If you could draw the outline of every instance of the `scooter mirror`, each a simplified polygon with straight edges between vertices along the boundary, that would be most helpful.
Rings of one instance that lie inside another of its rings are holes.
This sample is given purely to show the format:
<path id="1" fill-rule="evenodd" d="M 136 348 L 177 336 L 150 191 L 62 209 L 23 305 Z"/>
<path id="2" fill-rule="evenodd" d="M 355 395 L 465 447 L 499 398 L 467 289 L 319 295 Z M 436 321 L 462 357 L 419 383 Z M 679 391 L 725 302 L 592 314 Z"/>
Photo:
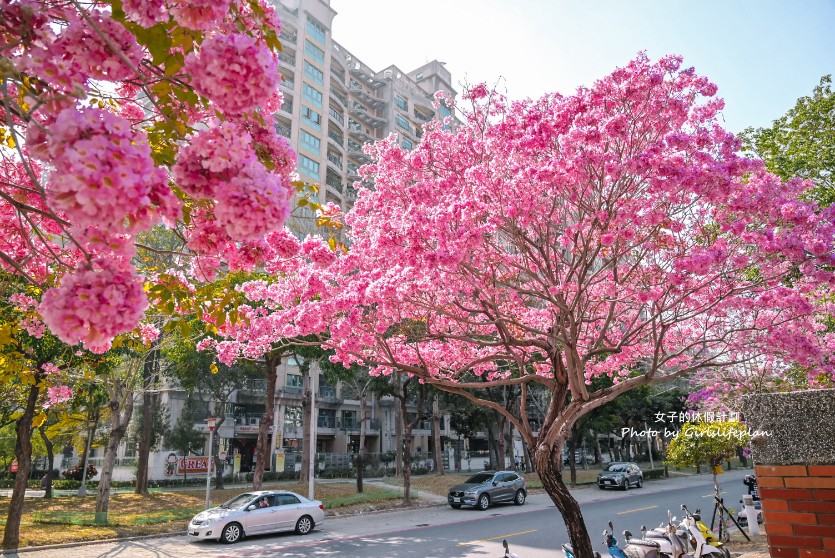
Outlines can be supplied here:
<path id="1" fill-rule="evenodd" d="M 505 550 L 508 550 L 508 544 L 506 540 L 503 540 L 503 543 L 502 543 Z"/>
<path id="2" fill-rule="evenodd" d="M 610 530 L 613 531 L 613 525 L 611 521 L 609 521 L 608 524 Z"/>
<path id="3" fill-rule="evenodd" d="M 624 538 L 628 540 L 627 541 L 633 537 L 631 536 L 633 536 L 631 532 L 627 530 L 625 530 L 623 534 L 624 534 Z"/>
<path id="4" fill-rule="evenodd" d="M 682 504 L 681 506 L 681 510 L 686 510 L 686 505 Z"/>

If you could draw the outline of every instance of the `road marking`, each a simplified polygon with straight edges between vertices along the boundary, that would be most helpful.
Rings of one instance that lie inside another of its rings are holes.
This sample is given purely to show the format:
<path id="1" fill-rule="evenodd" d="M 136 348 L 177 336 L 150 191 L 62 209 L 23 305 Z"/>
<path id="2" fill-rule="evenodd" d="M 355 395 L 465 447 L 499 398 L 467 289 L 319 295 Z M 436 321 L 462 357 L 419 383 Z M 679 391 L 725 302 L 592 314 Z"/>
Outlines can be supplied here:
<path id="1" fill-rule="evenodd" d="M 622 512 L 618 512 L 617 515 L 621 515 L 635 512 L 647 510 L 659 507 L 656 505 L 652 505 L 654 506 L 650 506 L 631 510 L 629 510 Z"/>
<path id="2" fill-rule="evenodd" d="M 476 545 L 485 542 L 501 539 L 505 539 L 510 537 L 522 535 L 532 533 L 538 530 L 529 530 L 525 531 L 511 534 L 503 535 L 491 538 L 461 543 L 458 543 L 458 546 Z"/>

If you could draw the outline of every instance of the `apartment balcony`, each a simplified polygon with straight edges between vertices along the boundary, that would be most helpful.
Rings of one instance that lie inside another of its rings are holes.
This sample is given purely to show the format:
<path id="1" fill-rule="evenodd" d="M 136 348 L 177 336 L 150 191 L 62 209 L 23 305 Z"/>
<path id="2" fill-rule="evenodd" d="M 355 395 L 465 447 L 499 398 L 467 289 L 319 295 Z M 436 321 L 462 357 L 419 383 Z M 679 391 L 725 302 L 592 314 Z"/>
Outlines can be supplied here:
<path id="1" fill-rule="evenodd" d="M 344 108 L 348 108 L 348 101 L 347 97 L 343 94 L 337 91 L 333 87 L 330 90 L 331 97 L 337 100 L 340 105 Z"/>
<path id="2" fill-rule="evenodd" d="M 365 163 L 366 162 L 371 162 L 372 158 L 363 152 L 362 147 L 355 142 L 349 140 L 347 149 L 350 155 L 359 162 Z"/>
<path id="3" fill-rule="evenodd" d="M 347 165 L 347 174 L 349 181 L 356 181 L 361 179 L 358 172 L 358 165 L 349 162 Z"/>
<path id="4" fill-rule="evenodd" d="M 340 148 L 342 148 L 344 141 L 344 136 L 340 133 L 329 129 L 328 134 L 329 139 L 332 143 Z"/>
<path id="5" fill-rule="evenodd" d="M 332 58 L 331 69 L 331 75 L 337 78 L 340 83 L 345 84 L 345 72 Z"/>
<path id="6" fill-rule="evenodd" d="M 332 189 L 337 194 L 341 196 L 343 187 L 341 178 L 337 176 L 331 175 L 329 172 L 326 177 L 326 185 Z"/>
<path id="7" fill-rule="evenodd" d="M 286 90 L 293 92 L 295 87 L 295 81 L 291 79 L 286 79 L 286 78 L 282 80 L 281 81 L 279 85 Z"/>
<path id="8" fill-rule="evenodd" d="M 351 95 L 352 95 L 361 101 L 374 109 L 379 109 L 385 106 L 386 102 L 382 99 L 376 97 L 367 92 L 364 88 L 352 80 L 352 82 L 349 88 Z"/>
<path id="9" fill-rule="evenodd" d="M 320 402 L 329 403 L 340 403 L 344 400 L 337 396 L 337 392 L 335 387 L 325 386 L 320 386 L 319 390 L 318 399 Z"/>
<path id="10" fill-rule="evenodd" d="M 353 138 L 362 143 L 372 143 L 377 140 L 371 136 L 360 127 L 362 126 L 352 127 L 349 124 L 348 133 L 349 131 L 349 136 Z"/>
<path id="11" fill-rule="evenodd" d="M 291 135 L 291 128 L 283 125 L 277 124 L 276 126 L 276 130 L 278 134 L 288 139 L 290 139 Z"/>
<path id="12" fill-rule="evenodd" d="M 289 46 L 287 45 L 295 46 L 298 41 L 298 33 L 294 31 L 291 31 L 283 28 L 279 36 L 279 39 L 283 46 Z"/>
<path id="13" fill-rule="evenodd" d="M 280 65 L 293 69 L 295 69 L 296 63 L 296 57 L 280 51 L 279 55 Z"/>
<path id="14" fill-rule="evenodd" d="M 350 108 L 349 112 L 353 118 L 371 128 L 378 128 L 383 126 L 387 121 L 387 120 L 372 114 L 363 106 L 356 103 Z"/>
<path id="15" fill-rule="evenodd" d="M 285 97 L 284 101 L 281 106 L 280 111 L 292 116 L 293 112 L 293 108 L 294 104 L 292 99 Z"/>
<path id="16" fill-rule="evenodd" d="M 349 61 L 348 65 L 350 75 L 360 81 L 366 86 L 373 89 L 377 89 L 384 86 L 385 82 L 376 78 L 375 73 L 368 67 L 358 61 Z"/>
<path id="17" fill-rule="evenodd" d="M 239 390 L 240 394 L 253 396 L 263 396 L 266 394 L 267 382 L 265 379 L 252 379 L 245 382 L 243 386 Z"/>
<path id="18" fill-rule="evenodd" d="M 344 120 L 344 115 L 336 111 L 331 107 L 328 112 L 330 120 L 335 123 L 340 127 L 338 128 L 344 128 L 345 125 Z"/>
<path id="19" fill-rule="evenodd" d="M 432 120 L 435 116 L 423 112 L 419 110 L 415 107 L 413 114 L 416 119 L 422 122 L 428 122 Z"/>
<path id="20" fill-rule="evenodd" d="M 327 156 L 328 165 L 341 173 L 343 170 L 343 162 L 342 158 L 333 156 L 329 154 Z"/>

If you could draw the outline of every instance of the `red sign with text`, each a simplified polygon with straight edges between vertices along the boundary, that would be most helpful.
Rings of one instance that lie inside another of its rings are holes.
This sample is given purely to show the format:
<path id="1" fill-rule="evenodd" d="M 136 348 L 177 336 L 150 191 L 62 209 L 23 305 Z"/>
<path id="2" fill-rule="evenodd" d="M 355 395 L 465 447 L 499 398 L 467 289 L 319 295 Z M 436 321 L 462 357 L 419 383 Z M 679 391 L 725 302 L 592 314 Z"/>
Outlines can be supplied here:
<path id="1" fill-rule="evenodd" d="M 178 474 L 183 474 L 207 473 L 209 457 L 189 457 L 188 458 L 182 457 L 178 459 Z"/>

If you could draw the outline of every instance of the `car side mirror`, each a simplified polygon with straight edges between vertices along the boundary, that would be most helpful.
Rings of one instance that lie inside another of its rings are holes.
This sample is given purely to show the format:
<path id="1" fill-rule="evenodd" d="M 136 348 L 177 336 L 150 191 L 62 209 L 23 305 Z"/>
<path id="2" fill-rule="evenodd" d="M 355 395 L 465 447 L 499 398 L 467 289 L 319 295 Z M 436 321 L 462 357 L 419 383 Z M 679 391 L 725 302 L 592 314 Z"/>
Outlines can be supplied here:
<path id="1" fill-rule="evenodd" d="M 256 509 L 255 505 L 251 505 L 247 507 L 245 511 L 252 511 Z"/>
<path id="2" fill-rule="evenodd" d="M 492 486 L 496 486 L 498 485 L 498 481 L 494 481 L 496 480 L 492 481 Z"/>

